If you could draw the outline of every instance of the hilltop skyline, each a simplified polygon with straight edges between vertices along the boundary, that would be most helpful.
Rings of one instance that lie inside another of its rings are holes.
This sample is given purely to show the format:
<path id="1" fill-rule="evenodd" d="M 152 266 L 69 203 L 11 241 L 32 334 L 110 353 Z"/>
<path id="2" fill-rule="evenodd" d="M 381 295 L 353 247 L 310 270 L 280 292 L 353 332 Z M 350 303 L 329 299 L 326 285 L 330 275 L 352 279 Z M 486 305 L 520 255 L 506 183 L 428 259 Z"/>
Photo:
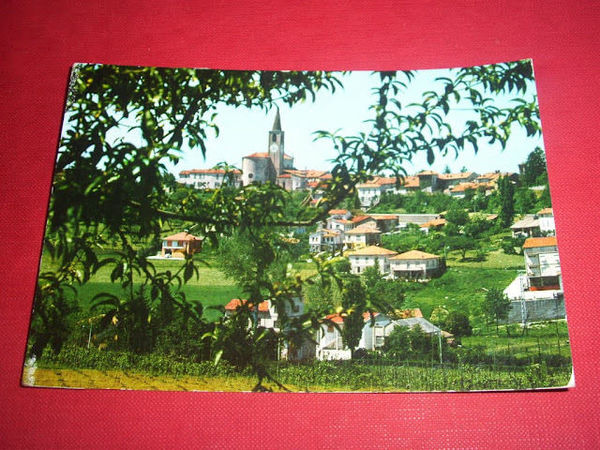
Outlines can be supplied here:
<path id="1" fill-rule="evenodd" d="M 281 115 L 281 126 L 286 135 L 285 152 L 294 157 L 296 169 L 331 170 L 330 160 L 337 156 L 331 143 L 325 140 L 314 141 L 314 132 L 318 130 L 338 131 L 343 135 L 352 135 L 362 132 L 368 132 L 369 107 L 373 100 L 371 90 L 377 81 L 369 72 L 353 72 L 341 77 L 345 88 L 332 94 L 326 91 L 318 92 L 314 103 L 310 101 L 298 104 L 291 108 L 282 104 L 278 105 Z M 168 165 L 169 170 L 176 175 L 183 170 L 211 168 L 222 161 L 241 168 L 242 157 L 252 153 L 268 151 L 268 137 L 276 112 L 275 107 L 268 111 L 219 106 L 215 120 L 220 130 L 218 138 L 210 132 L 205 142 L 207 150 L 205 160 L 199 150 L 183 149 L 182 158 L 176 166 Z M 538 146 L 544 148 L 542 137 L 528 138 L 523 130 L 514 126 L 505 150 L 501 151 L 500 144 L 489 145 L 481 141 L 477 155 L 469 147 L 455 158 L 453 154 L 443 157 L 438 154 L 432 166 L 427 163 L 425 154 L 416 154 L 412 161 L 405 164 L 407 174 L 417 173 L 423 170 L 431 170 L 442 173 L 447 165 L 454 174 L 465 167 L 470 171 L 485 173 L 498 170 L 504 172 L 518 172 L 518 165 L 526 160 L 528 154 Z M 450 75 L 449 69 L 418 71 L 408 91 L 400 96 L 403 104 L 420 101 L 421 94 L 435 85 L 435 78 Z M 447 120 L 457 130 L 474 112 L 468 108 L 451 110 Z M 508 106 L 515 95 L 497 96 L 499 107 Z M 527 95 L 518 97 L 530 99 L 535 95 L 535 86 L 530 84 Z"/>

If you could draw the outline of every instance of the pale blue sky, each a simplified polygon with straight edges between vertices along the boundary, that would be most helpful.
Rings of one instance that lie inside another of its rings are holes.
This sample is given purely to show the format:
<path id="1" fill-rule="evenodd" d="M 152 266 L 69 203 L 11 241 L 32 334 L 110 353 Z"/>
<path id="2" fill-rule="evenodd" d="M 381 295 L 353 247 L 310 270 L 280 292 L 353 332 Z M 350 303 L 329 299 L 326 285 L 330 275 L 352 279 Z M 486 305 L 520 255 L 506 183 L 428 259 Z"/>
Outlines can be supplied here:
<path id="1" fill-rule="evenodd" d="M 341 129 L 343 135 L 353 135 L 360 131 L 368 131 L 368 125 L 363 122 L 370 117 L 368 107 L 375 101 L 370 89 L 377 84 L 377 77 L 372 76 L 370 72 L 354 72 L 341 78 L 345 89 L 340 89 L 334 94 L 324 91 L 317 93 L 317 100 L 295 105 L 291 109 L 286 105 L 280 104 L 282 127 L 285 133 L 285 152 L 295 157 L 295 168 L 328 170 L 332 167 L 328 161 L 337 155 L 329 141 L 314 141 L 313 132 L 317 130 L 335 131 Z M 276 114 L 275 109 L 268 112 L 258 109 L 254 110 L 222 106 L 217 109 L 218 115 L 215 121 L 221 130 L 218 138 L 210 134 L 206 142 L 207 152 L 205 160 L 199 150 L 184 150 L 182 160 L 175 166 L 167 166 L 175 174 L 182 170 L 197 168 L 210 168 L 223 160 L 240 168 L 242 156 L 255 152 L 267 152 L 268 134 Z M 520 128 L 513 127 L 513 133 L 504 152 L 498 144 L 490 145 L 481 141 L 477 155 L 468 147 L 456 160 L 453 154 L 443 158 L 437 155 L 433 166 L 428 166 L 425 155 L 418 155 L 405 167 L 409 175 L 424 169 L 431 169 L 442 173 L 447 164 L 456 173 L 464 166 L 473 171 L 480 173 L 496 170 L 518 172 L 518 166 L 537 145 L 543 147 L 542 138 L 528 138 Z M 449 75 L 447 70 L 419 71 L 416 78 L 410 85 L 409 90 L 396 97 L 404 104 L 420 101 L 421 93 L 431 88 L 434 78 Z M 470 111 L 451 111 L 449 123 L 458 129 L 458 124 L 465 121 Z M 510 94 L 498 100 L 498 106 L 508 106 L 516 94 Z M 528 99 L 536 92 L 533 84 L 524 98 Z"/>

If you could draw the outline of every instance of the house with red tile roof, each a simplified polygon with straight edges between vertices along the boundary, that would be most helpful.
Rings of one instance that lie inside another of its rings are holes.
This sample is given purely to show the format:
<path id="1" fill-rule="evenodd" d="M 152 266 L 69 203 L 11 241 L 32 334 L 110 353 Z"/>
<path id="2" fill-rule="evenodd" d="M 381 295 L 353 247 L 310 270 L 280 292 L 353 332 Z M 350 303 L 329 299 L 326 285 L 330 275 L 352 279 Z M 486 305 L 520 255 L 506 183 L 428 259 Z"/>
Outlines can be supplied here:
<path id="1" fill-rule="evenodd" d="M 241 171 L 235 170 L 227 171 L 223 169 L 194 169 L 190 170 L 184 170 L 179 173 L 179 182 L 193 187 L 199 189 L 215 189 L 220 187 L 223 185 L 231 185 L 235 187 L 241 186 Z"/>
<path id="2" fill-rule="evenodd" d="M 540 232 L 545 235 L 555 235 L 556 231 L 555 223 L 554 219 L 553 210 L 552 208 L 545 208 L 537 212 L 539 223 Z"/>
<path id="3" fill-rule="evenodd" d="M 440 256 L 416 250 L 412 250 L 389 258 L 390 266 L 390 272 L 393 278 L 397 278 L 413 280 L 425 280 L 441 275 L 445 266 Z"/>
<path id="4" fill-rule="evenodd" d="M 337 314 L 332 314 L 325 317 L 318 331 L 316 338 L 317 343 L 316 350 L 316 358 L 320 360 L 347 360 L 351 359 L 351 351 L 344 343 L 342 337 L 342 331 L 344 327 L 344 316 Z M 385 315 L 377 312 L 364 312 L 363 317 L 364 323 L 359 343 L 356 349 L 375 350 L 384 346 L 384 327 L 392 321 Z"/>
<path id="5" fill-rule="evenodd" d="M 381 274 L 388 274 L 390 270 L 390 258 L 398 254 L 397 252 L 380 247 L 372 245 L 355 250 L 348 253 L 348 256 L 351 267 L 351 273 L 356 274 L 362 274 L 367 267 L 372 267 L 377 265 Z"/>
<path id="6" fill-rule="evenodd" d="M 279 314 L 277 309 L 269 299 L 258 303 L 258 310 L 256 311 L 255 306 L 244 299 L 232 299 L 225 307 L 225 316 L 230 317 L 239 312 L 243 308 L 247 308 L 252 314 L 257 314 L 258 326 L 263 328 L 272 329 L 277 332 L 281 331 L 281 324 Z M 309 359 L 313 359 L 315 355 L 315 344 L 308 340 L 304 340 L 298 347 L 285 341 L 280 349 L 280 358 L 290 360 L 297 361 Z M 304 312 L 304 304 L 301 298 L 294 298 L 290 301 L 282 301 L 281 306 L 285 309 L 285 313 L 288 318 L 293 318 L 301 316 Z M 253 325 L 250 321 L 249 326 Z"/>
<path id="7" fill-rule="evenodd" d="M 381 230 L 368 224 L 364 224 L 345 232 L 344 235 L 344 245 L 346 248 L 355 249 L 372 245 L 378 245 L 381 241 Z"/>
<path id="8" fill-rule="evenodd" d="M 190 234 L 186 232 L 182 232 L 168 236 L 162 239 L 161 252 L 161 256 L 167 258 L 184 259 L 186 256 L 191 255 L 200 250 L 202 245 L 202 238 Z"/>
<path id="9" fill-rule="evenodd" d="M 429 221 L 421 225 L 420 226 L 420 230 L 426 233 L 427 233 L 431 230 L 439 230 L 445 226 L 447 222 L 446 219 L 442 218 L 438 218 Z"/>
<path id="10" fill-rule="evenodd" d="M 395 327 L 400 326 L 412 327 L 418 326 L 427 334 L 442 334 L 441 330 L 423 318 L 420 309 L 406 310 L 406 317 L 399 319 L 392 319 L 383 313 L 375 312 L 363 312 L 363 326 L 360 340 L 356 349 L 361 349 L 369 351 L 376 351 L 382 349 L 386 339 Z M 344 343 L 342 337 L 342 331 L 344 327 L 344 316 L 339 314 L 330 314 L 324 318 L 316 337 L 317 344 L 316 349 L 316 358 L 320 360 L 346 360 L 351 359 L 351 351 Z"/>
<path id="11" fill-rule="evenodd" d="M 512 301 L 507 322 L 520 322 L 524 323 L 534 320 L 560 319 L 565 317 L 564 297 L 560 264 L 556 237 L 551 235 L 546 237 L 531 237 L 525 240 L 523 247 L 526 273 L 519 274 L 509 286 L 504 290 L 504 294 Z"/>

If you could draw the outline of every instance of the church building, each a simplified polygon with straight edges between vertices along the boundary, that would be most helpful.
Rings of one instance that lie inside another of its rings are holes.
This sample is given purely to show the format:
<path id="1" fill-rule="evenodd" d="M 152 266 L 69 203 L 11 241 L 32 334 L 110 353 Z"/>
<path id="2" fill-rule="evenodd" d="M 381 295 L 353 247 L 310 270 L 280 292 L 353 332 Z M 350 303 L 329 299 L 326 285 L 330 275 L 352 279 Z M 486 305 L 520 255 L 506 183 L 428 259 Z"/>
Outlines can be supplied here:
<path id="1" fill-rule="evenodd" d="M 281 128 L 281 121 L 279 109 L 277 112 L 272 129 L 269 133 L 267 152 L 253 153 L 242 158 L 242 184 L 247 185 L 256 182 L 264 182 L 268 181 L 275 182 L 279 184 L 285 183 L 285 179 L 290 176 L 285 172 L 294 168 L 294 158 L 284 153 L 284 132 Z"/>

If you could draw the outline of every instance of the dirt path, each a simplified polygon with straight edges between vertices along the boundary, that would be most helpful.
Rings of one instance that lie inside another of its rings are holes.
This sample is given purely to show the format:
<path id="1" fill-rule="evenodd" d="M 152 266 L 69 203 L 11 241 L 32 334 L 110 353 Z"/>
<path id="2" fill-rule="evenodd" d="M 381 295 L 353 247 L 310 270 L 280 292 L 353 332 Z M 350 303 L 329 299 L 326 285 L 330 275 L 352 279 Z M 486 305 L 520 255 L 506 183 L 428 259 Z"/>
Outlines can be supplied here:
<path id="1" fill-rule="evenodd" d="M 155 376 L 132 372 L 127 372 L 114 370 L 104 371 L 88 369 L 45 369 L 28 367 L 24 370 L 22 381 L 23 386 L 66 388 L 73 388 L 135 390 L 183 391 L 216 391 L 237 392 L 250 391 L 256 382 L 254 379 L 241 377 L 219 378 L 203 378 L 186 376 L 178 377 L 165 375 Z M 279 389 L 274 387 L 274 391 Z"/>

